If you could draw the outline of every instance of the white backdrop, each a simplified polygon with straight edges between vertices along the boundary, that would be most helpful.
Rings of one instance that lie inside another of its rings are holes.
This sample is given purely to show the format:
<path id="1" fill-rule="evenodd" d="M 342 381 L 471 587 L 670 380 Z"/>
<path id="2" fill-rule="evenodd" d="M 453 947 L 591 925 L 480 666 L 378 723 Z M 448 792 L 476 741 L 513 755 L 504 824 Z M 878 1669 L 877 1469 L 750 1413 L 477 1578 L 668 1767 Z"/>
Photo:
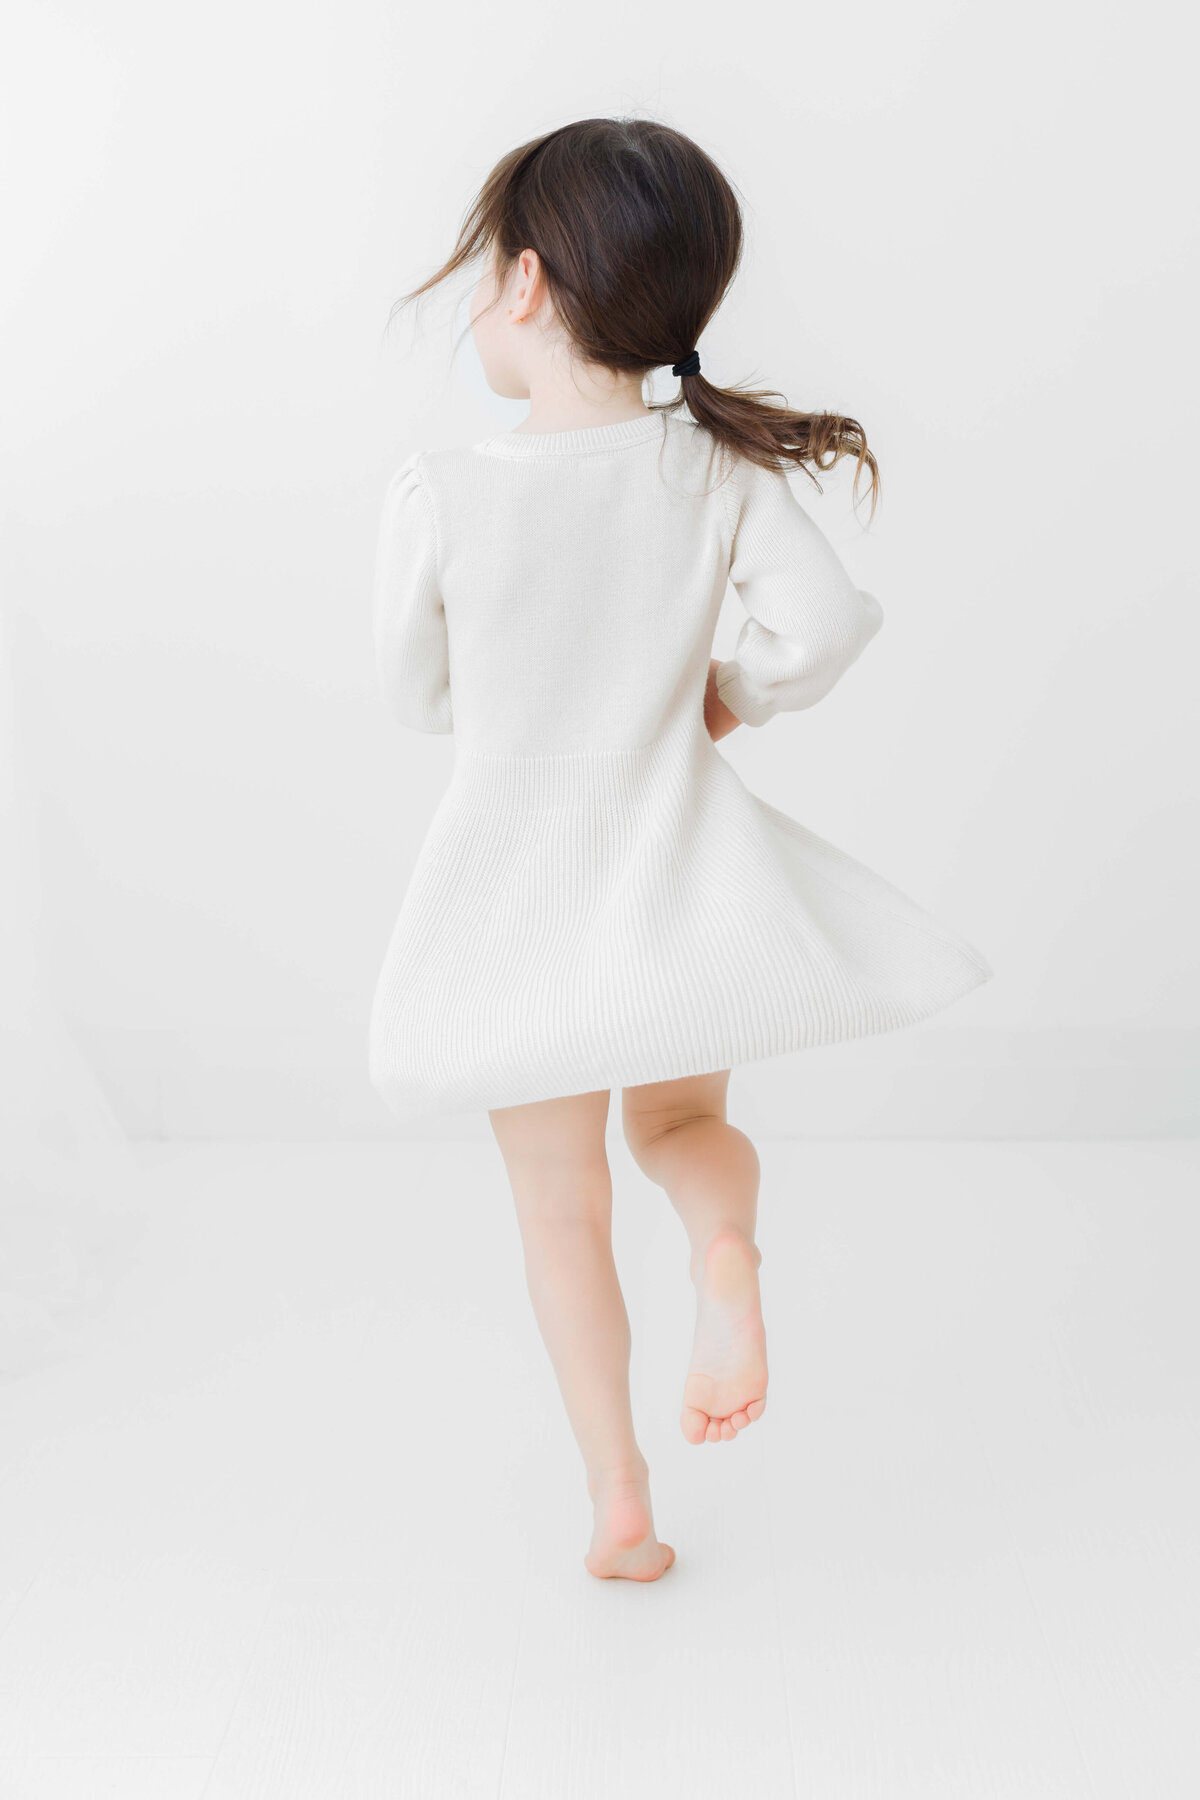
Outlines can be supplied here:
<path id="1" fill-rule="evenodd" d="M 751 379 L 862 420 L 883 469 L 883 504 L 868 532 L 852 514 L 844 470 L 796 489 L 887 617 L 872 651 L 822 705 L 721 745 L 752 787 L 897 883 L 985 950 L 997 978 L 944 1017 L 907 1032 L 756 1065 L 736 1075 L 742 1120 L 805 1133 L 1105 1135 L 1195 1132 L 1198 1084 L 1195 773 L 1196 252 L 1186 60 L 1170 47 L 1175 9 L 1020 3 L 999 13 L 961 3 L 743 8 L 636 6 L 556 18 L 548 36 L 503 9 L 217 5 L 195 15 L 118 0 L 102 9 L 17 7 L 3 112 L 11 140 L 3 238 L 17 253 L 4 298 L 5 583 L 48 995 L 131 1135 L 266 1136 L 392 1133 L 365 1073 L 370 992 L 413 856 L 451 767 L 452 743 L 395 727 L 374 694 L 369 591 L 379 505 L 389 472 L 412 448 L 472 441 L 523 416 L 486 393 L 469 341 L 451 361 L 461 293 L 383 335 L 392 301 L 441 262 L 478 180 L 510 145 L 574 116 L 649 113 L 690 132 L 718 158 L 747 202 L 745 267 L 701 348 L 714 380 Z M 741 614 L 730 594 L 714 653 L 729 654 Z M 446 1123 L 454 1136 L 487 1130 L 483 1117 Z"/>

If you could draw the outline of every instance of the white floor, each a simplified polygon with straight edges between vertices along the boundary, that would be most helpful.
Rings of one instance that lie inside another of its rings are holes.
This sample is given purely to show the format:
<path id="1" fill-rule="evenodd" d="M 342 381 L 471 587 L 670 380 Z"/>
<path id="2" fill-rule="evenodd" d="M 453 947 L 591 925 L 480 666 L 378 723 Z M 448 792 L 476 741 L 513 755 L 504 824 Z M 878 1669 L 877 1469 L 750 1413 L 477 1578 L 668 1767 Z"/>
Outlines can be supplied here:
<path id="1" fill-rule="evenodd" d="M 9 1800 L 750 1800 L 1194 1800 L 1200 1789 L 1200 1333 L 1196 1312 L 1200 1145 L 1186 1142 L 764 1144 L 760 1236 L 772 1369 L 767 1412 L 732 1444 L 688 1446 L 676 1425 L 692 1315 L 683 1235 L 663 1196 L 640 1177 L 614 1140 L 618 1259 L 634 1326 L 635 1415 L 655 1477 L 655 1520 L 678 1560 L 659 1584 L 598 1583 L 582 1567 L 590 1517 L 578 1458 L 531 1315 L 503 1168 L 493 1145 L 150 1147 L 138 1154 L 153 1198 L 134 1267 L 80 1328 L 78 1353 L 0 1388 L 0 1795 Z"/>

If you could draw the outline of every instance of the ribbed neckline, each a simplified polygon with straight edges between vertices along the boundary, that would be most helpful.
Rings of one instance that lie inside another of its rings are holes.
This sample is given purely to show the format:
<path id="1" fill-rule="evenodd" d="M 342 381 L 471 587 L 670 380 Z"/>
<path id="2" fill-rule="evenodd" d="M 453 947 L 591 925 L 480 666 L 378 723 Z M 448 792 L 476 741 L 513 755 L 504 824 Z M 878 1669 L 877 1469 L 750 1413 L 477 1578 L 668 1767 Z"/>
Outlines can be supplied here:
<path id="1" fill-rule="evenodd" d="M 483 441 L 476 447 L 488 453 L 511 457 L 557 455 L 622 448 L 664 433 L 670 415 L 662 413 L 653 413 L 617 423 L 546 433 L 506 432 Z"/>

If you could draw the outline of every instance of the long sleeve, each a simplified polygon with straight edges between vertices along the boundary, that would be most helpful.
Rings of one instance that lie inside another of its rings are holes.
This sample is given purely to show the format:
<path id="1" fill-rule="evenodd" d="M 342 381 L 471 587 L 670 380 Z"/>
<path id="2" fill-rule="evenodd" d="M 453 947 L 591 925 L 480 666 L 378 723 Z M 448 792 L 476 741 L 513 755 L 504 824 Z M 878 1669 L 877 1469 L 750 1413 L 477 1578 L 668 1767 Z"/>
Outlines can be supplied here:
<path id="1" fill-rule="evenodd" d="M 732 543 L 730 578 L 748 615 L 738 635 L 734 656 L 719 663 L 714 684 L 723 702 L 747 725 L 761 725 L 778 711 L 808 708 L 826 695 L 882 625 L 882 609 L 873 595 L 858 590 L 824 534 L 797 500 L 785 474 L 773 472 L 742 459 L 729 503 Z"/>
<path id="2" fill-rule="evenodd" d="M 398 721 L 414 730 L 446 734 L 453 730 L 447 628 L 437 572 L 438 539 L 432 501 L 422 477 L 419 452 L 413 453 L 393 474 L 386 490 L 379 529 L 374 581 L 373 621 L 377 677 L 382 698 Z"/>

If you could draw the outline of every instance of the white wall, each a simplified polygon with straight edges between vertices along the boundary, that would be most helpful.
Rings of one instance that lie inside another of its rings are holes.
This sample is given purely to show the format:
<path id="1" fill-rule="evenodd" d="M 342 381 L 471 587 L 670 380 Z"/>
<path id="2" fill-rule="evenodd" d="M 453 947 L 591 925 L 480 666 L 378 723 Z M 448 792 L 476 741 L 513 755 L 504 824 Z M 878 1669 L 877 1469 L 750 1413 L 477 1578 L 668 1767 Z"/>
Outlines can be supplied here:
<path id="1" fill-rule="evenodd" d="M 379 707 L 370 659 L 369 586 L 378 508 L 388 473 L 411 448 L 471 441 L 522 416 L 485 391 L 451 299 L 382 337 L 393 300 L 441 261 L 478 179 L 513 144 L 572 116 L 647 112 L 687 130 L 718 157 L 748 202 L 744 272 L 701 346 L 714 379 L 757 378 L 806 407 L 836 407 L 862 420 L 883 468 L 883 506 L 866 534 L 851 513 L 844 470 L 797 490 L 888 616 L 872 651 L 822 706 L 722 744 L 750 786 L 887 876 L 986 950 L 998 978 L 941 1019 L 889 1037 L 758 1065 L 735 1077 L 745 1116 L 796 1131 L 1134 1134 L 1197 1128 L 1195 750 L 1196 259 L 1187 73 L 1167 7 L 908 5 L 606 8 L 602 20 L 546 9 L 267 6 L 244 0 L 189 15 L 143 4 L 20 10 L 4 111 L 19 155 L 3 236 L 20 254 L 5 300 L 6 589 L 40 853 L 46 954 L 61 1007 L 128 1128 L 141 1134 L 391 1132 L 365 1074 L 367 1008 L 391 919 L 453 754 L 451 741 L 402 732 Z M 730 594 L 715 653 L 729 654 L 740 614 Z"/>

